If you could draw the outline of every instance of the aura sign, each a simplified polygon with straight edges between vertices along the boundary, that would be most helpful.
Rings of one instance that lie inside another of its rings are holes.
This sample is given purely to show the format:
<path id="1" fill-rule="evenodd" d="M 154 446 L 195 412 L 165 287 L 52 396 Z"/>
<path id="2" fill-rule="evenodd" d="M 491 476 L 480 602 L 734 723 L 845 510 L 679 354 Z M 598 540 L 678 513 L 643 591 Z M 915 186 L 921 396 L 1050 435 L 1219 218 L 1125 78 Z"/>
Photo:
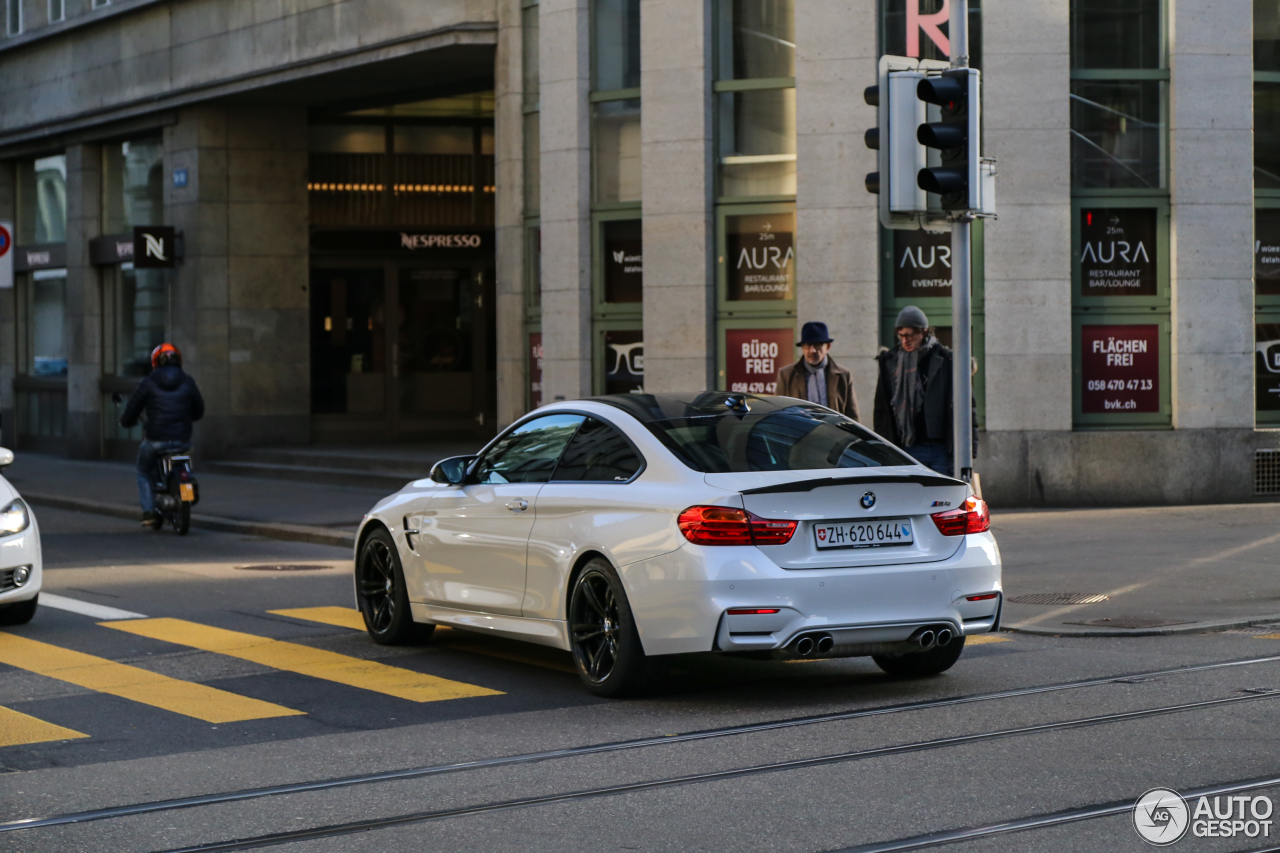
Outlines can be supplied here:
<path id="1" fill-rule="evenodd" d="M 900 298 L 939 297 L 950 298 L 952 282 L 951 261 L 951 235 L 946 232 L 895 230 L 893 234 L 894 296 Z"/>
<path id="2" fill-rule="evenodd" d="M 733 300 L 788 300 L 794 298 L 795 254 L 793 246 L 794 214 L 727 216 L 726 253 L 725 263 L 728 269 L 728 299 Z"/>
<path id="3" fill-rule="evenodd" d="M 1156 208 L 1084 208 L 1080 212 L 1080 284 L 1082 296 L 1156 296 L 1158 291 L 1156 263 Z"/>

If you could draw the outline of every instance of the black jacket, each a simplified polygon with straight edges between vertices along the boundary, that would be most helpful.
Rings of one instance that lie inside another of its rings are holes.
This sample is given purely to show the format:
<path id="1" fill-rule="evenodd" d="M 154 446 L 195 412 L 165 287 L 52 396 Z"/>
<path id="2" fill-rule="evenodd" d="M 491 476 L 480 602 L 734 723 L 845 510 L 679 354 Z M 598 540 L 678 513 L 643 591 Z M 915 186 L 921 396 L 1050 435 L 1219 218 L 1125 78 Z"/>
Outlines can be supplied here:
<path id="1" fill-rule="evenodd" d="M 120 425 L 128 429 L 137 424 L 141 413 L 146 411 L 145 438 L 151 441 L 177 441 L 190 442 L 193 423 L 204 415 L 204 403 L 194 380 L 177 366 L 164 366 L 156 369 L 142 381 L 129 400 L 121 417 Z"/>
<path id="2" fill-rule="evenodd" d="M 950 447 L 953 443 L 953 352 L 940 343 L 935 343 L 920 361 L 917 368 L 922 378 L 924 389 L 924 401 L 923 412 L 927 435 L 916 435 L 916 444 L 941 443 Z M 893 368 L 900 345 L 896 345 L 893 349 L 882 351 L 877 357 L 879 367 L 873 414 L 875 432 L 897 445 L 902 446 L 897 424 L 892 411 L 891 399 L 893 391 Z M 972 403 L 973 441 L 975 456 L 977 448 L 977 420 L 975 399 Z"/>

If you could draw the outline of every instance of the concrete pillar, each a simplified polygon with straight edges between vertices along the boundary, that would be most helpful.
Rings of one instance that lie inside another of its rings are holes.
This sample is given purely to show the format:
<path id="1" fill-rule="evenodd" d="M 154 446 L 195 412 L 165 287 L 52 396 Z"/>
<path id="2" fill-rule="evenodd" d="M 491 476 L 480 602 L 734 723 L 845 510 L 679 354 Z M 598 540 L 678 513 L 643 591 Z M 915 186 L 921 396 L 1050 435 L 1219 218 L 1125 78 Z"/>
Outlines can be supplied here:
<path id="1" fill-rule="evenodd" d="M 711 4 L 672 0 L 641 0 L 641 76 L 643 119 L 641 129 L 641 176 L 643 207 L 645 390 L 654 394 L 715 386 L 713 227 L 711 184 L 710 26 Z"/>
<path id="2" fill-rule="evenodd" d="M 68 361 L 68 406 L 65 437 L 71 458 L 92 459 L 101 458 L 102 442 L 100 378 L 102 373 L 100 273 L 90 263 L 89 242 L 101 234 L 101 147 L 95 144 L 79 144 L 66 148 L 67 168 L 66 184 L 67 204 L 66 248 L 67 256 L 66 302 L 64 320 L 64 338 Z"/>
<path id="3" fill-rule="evenodd" d="M 998 159 L 997 200 L 999 218 L 985 228 L 986 406 L 987 432 L 1072 429 L 1070 102 L 1068 0 L 1027 0 L 998 6 L 993 14 L 983 14 L 984 152 Z M 1002 437 L 992 435 L 994 453 L 1004 453 Z M 993 460 L 978 459 L 979 471 Z"/>
<path id="4" fill-rule="evenodd" d="M 195 377 L 206 400 L 206 419 L 196 427 L 195 442 L 201 453 L 216 458 L 234 447 L 305 443 L 309 440 L 310 402 L 306 108 L 277 106 L 202 106 L 183 110 L 178 123 L 166 131 L 167 216 L 185 235 L 185 260 L 174 276 L 172 290 L 173 338 L 184 353 L 184 365 Z M 188 168 L 188 187 L 172 188 L 173 168 Z"/>
<path id="5" fill-rule="evenodd" d="M 1171 72 L 1172 233 L 1173 415 L 1176 428 L 1253 428 L 1255 407 L 1254 372 L 1253 191 L 1252 8 L 1248 0 L 1174 0 Z"/>
<path id="6" fill-rule="evenodd" d="M 230 107 L 227 116 L 227 243 L 228 339 L 230 411 L 234 441 L 238 445 L 306 444 L 310 439 L 309 250 L 307 176 L 307 115 L 305 106 Z"/>
<path id="7" fill-rule="evenodd" d="M 185 258 L 172 275 L 171 291 L 173 324 L 172 339 L 185 355 L 184 368 L 196 379 L 207 409 L 194 434 L 195 449 L 203 456 L 215 458 L 224 454 L 231 441 L 228 336 L 227 107 L 201 106 L 183 110 L 178 122 L 165 129 L 166 187 L 166 217 L 184 236 Z M 186 187 L 173 187 L 172 175 L 175 169 L 186 169 L 188 177 Z"/>
<path id="8" fill-rule="evenodd" d="M 591 360 L 590 130 L 588 104 L 590 53 L 588 0 L 542 0 L 540 5 L 541 213 L 543 252 L 542 287 L 543 370 L 544 402 L 591 394 Z"/>
<path id="9" fill-rule="evenodd" d="M 495 201 L 496 261 L 496 323 L 498 428 L 505 427 L 525 412 L 527 380 L 525 358 L 524 311 L 524 270 L 523 61 L 520 0 L 498 0 L 498 42 L 495 61 L 495 163 L 497 192 Z"/>
<path id="10" fill-rule="evenodd" d="M 864 130 L 876 126 L 876 109 L 865 104 L 860 93 L 874 82 L 877 68 L 876 5 L 845 0 L 806 0 L 796 4 L 797 218 L 797 325 L 812 319 L 826 322 L 834 340 L 832 355 L 839 364 L 852 372 L 862 421 L 870 425 L 877 372 L 873 359 L 879 348 L 879 302 L 878 223 L 876 197 L 865 191 L 862 176 L 877 169 L 875 152 L 865 147 Z M 794 349 L 782 364 L 800 356 Z"/>
<path id="11" fill-rule="evenodd" d="M 14 448 L 17 427 L 14 382 L 17 366 L 17 309 L 16 288 L 0 290 L 0 446 Z M 14 161 L 0 162 L 0 218 L 16 223 L 16 170 Z"/>

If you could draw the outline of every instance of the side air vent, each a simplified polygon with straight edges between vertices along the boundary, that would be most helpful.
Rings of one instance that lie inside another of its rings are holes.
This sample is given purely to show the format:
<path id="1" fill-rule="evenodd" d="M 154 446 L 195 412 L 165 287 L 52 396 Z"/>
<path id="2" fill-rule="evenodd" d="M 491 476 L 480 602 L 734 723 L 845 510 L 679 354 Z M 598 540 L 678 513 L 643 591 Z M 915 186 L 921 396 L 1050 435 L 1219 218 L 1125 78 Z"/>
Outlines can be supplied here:
<path id="1" fill-rule="evenodd" d="M 1255 451 L 1254 470 L 1254 481 L 1255 495 L 1280 495 L 1280 449 L 1259 449 Z"/>

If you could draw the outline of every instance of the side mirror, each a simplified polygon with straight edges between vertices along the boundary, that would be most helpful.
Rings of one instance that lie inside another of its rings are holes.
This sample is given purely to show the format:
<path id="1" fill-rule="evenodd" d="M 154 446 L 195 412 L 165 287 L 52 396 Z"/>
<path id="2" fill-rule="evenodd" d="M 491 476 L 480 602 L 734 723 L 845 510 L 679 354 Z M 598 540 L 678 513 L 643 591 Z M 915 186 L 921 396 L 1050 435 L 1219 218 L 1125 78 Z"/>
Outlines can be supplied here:
<path id="1" fill-rule="evenodd" d="M 13 451 L 6 448 L 0 447 L 0 468 L 6 467 L 10 465 L 14 462 L 15 458 Z"/>
<path id="2" fill-rule="evenodd" d="M 436 463 L 431 470 L 429 477 L 432 481 L 443 484 L 454 485 L 461 484 L 465 479 L 469 467 L 478 457 L 474 455 L 448 457 Z"/>
<path id="3" fill-rule="evenodd" d="M 119 392 L 113 392 L 111 396 L 112 401 L 117 405 L 121 404 L 123 401 L 123 395 Z"/>

